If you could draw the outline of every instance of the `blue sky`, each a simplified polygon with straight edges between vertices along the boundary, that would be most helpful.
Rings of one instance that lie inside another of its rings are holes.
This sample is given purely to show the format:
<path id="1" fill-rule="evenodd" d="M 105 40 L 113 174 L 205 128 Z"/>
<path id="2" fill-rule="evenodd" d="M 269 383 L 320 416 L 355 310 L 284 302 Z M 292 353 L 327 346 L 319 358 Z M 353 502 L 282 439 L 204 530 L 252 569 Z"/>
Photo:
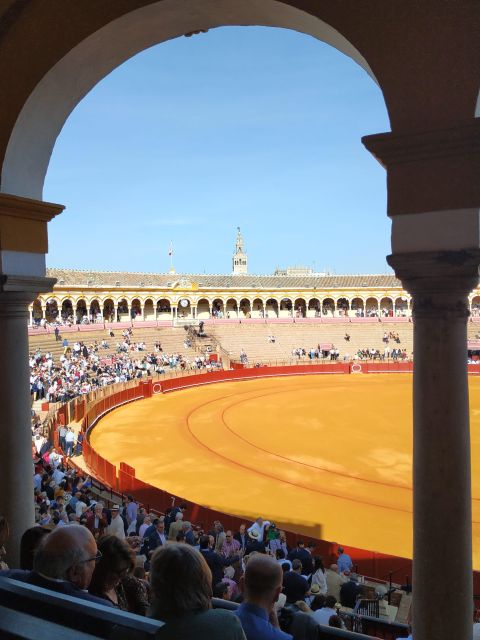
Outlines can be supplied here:
<path id="1" fill-rule="evenodd" d="M 311 37 L 283 29 L 259 28 L 221 28 L 190 38 L 181 38 L 153 47 L 126 62 L 95 87 L 70 116 L 56 143 L 47 176 L 43 198 L 66 205 L 66 211 L 50 224 L 48 266 L 65 268 L 160 272 L 169 270 L 168 246 L 173 241 L 175 269 L 184 273 L 229 273 L 231 260 L 237 225 L 243 229 L 251 273 L 272 273 L 277 266 L 305 265 L 338 273 L 388 273 L 385 257 L 390 251 L 390 224 L 386 214 L 386 173 L 360 143 L 361 136 L 390 130 L 382 94 L 371 78 L 351 59 Z"/>

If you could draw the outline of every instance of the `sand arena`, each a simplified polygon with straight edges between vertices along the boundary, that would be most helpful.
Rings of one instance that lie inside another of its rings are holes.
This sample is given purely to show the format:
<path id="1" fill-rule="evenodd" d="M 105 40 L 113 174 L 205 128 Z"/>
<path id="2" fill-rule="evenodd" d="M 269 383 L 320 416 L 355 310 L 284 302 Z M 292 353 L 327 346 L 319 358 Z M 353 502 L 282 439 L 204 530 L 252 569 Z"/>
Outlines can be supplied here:
<path id="1" fill-rule="evenodd" d="M 365 549 L 407 557 L 412 557 L 412 379 L 410 374 L 374 375 L 305 375 L 212 384 L 156 396 L 116 409 L 101 420 L 91 434 L 91 443 L 98 453 L 117 466 L 122 460 L 135 467 L 137 478 L 187 499 L 218 510 L 252 519 L 261 513 L 293 531 Z M 474 569 L 480 568 L 480 379 L 470 376 L 473 496 Z"/>

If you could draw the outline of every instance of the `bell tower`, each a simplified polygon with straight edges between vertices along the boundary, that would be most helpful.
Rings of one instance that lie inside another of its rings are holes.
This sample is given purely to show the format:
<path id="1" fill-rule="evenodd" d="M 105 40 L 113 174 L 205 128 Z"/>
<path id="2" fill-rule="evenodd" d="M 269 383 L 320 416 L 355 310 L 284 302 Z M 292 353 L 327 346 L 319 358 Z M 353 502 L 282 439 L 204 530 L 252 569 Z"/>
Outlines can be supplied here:
<path id="1" fill-rule="evenodd" d="M 233 265 L 233 275 L 242 275 L 248 273 L 248 260 L 247 255 L 244 249 L 244 243 L 242 235 L 239 227 L 237 227 L 237 234 L 235 248 L 232 261 Z"/>

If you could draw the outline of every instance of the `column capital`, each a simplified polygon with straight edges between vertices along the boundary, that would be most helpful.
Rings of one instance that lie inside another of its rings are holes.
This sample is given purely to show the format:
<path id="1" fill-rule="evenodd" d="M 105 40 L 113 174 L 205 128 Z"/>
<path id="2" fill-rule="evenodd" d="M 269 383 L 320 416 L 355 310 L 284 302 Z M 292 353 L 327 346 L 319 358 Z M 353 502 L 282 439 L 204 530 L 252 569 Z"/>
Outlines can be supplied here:
<path id="1" fill-rule="evenodd" d="M 478 208 L 480 204 L 480 182 L 478 178 L 480 171 L 480 119 L 473 118 L 469 122 L 447 129 L 398 133 L 391 132 L 362 137 L 362 143 L 387 170 L 388 198 L 388 215 L 392 216 L 433 211 Z"/>
<path id="2" fill-rule="evenodd" d="M 394 270 L 396 275 L 401 281 L 403 286 L 413 297 L 413 314 L 415 318 L 434 317 L 445 319 L 465 318 L 469 317 L 468 296 L 472 289 L 479 285 L 480 248 L 467 250 L 436 252 L 426 252 L 395 254 L 387 257 L 387 261 Z"/>
<path id="3" fill-rule="evenodd" d="M 39 293 L 44 293 L 52 291 L 56 280 L 51 278 L 0 275 L 0 317 L 28 317 L 29 313 L 29 307 L 36 298 Z M 42 310 L 44 306 L 42 303 Z"/>

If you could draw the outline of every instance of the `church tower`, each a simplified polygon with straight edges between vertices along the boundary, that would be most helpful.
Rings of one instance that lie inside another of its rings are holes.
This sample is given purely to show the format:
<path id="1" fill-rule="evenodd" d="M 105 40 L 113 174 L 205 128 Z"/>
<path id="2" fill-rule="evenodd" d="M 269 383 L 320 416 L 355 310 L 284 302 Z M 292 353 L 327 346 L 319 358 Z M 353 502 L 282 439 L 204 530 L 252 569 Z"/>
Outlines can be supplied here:
<path id="1" fill-rule="evenodd" d="M 240 227 L 237 227 L 237 235 L 235 249 L 233 256 L 233 275 L 243 275 L 248 273 L 248 262 L 247 255 L 244 249 L 244 243 L 242 235 L 240 231 Z"/>

